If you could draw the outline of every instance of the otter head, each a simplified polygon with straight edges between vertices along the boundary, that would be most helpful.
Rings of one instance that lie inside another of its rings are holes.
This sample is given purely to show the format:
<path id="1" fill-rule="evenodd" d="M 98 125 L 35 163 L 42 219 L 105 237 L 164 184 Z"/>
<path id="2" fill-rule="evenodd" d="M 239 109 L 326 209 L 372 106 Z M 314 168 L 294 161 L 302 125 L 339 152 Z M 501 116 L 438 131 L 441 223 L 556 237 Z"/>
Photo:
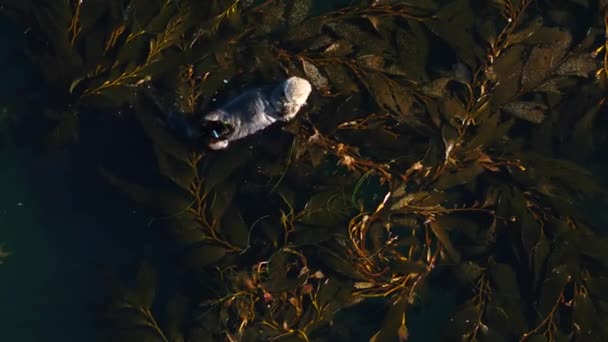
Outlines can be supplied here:
<path id="1" fill-rule="evenodd" d="M 211 149 L 218 150 L 226 148 L 229 144 L 230 136 L 234 131 L 235 127 L 230 123 L 232 122 L 225 111 L 221 110 L 217 110 L 209 113 L 199 122 L 199 130 L 201 134 L 200 138 L 204 140 Z"/>
<path id="2" fill-rule="evenodd" d="M 283 119 L 288 120 L 292 119 L 306 102 L 312 90 L 310 82 L 302 78 L 293 76 L 289 78 L 280 85 L 283 89 L 283 97 L 284 95 L 283 105 L 284 109 L 283 114 Z"/>

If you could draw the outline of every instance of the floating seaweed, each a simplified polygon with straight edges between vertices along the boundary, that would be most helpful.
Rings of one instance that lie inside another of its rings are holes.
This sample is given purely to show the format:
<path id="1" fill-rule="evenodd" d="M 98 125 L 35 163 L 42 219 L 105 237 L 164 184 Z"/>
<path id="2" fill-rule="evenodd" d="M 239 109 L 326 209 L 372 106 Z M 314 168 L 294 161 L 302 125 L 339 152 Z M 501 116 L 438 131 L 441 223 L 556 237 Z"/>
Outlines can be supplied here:
<path id="1" fill-rule="evenodd" d="M 180 267 L 187 282 L 167 303 L 155 299 L 155 271 L 145 263 L 137 274 L 134 288 L 119 285 L 107 313 L 117 340 L 202 341 L 325 341 L 336 335 L 334 325 L 343 309 L 376 299 L 383 301 L 387 313 L 366 341 L 405 341 L 421 327 L 407 325 L 414 306 L 420 305 L 438 270 L 447 270 L 459 305 L 447 322 L 441 322 L 444 340 L 500 340 L 541 341 L 608 339 L 606 296 L 608 269 L 607 239 L 580 209 L 580 199 L 604 193 L 600 184 L 575 161 L 586 161 L 606 138 L 605 113 L 608 43 L 606 36 L 608 9 L 603 1 L 534 2 L 530 0 L 458 1 L 352 1 L 328 10 L 318 10 L 312 1 L 164 1 L 72 1 L 60 6 L 45 0 L 34 3 L 6 1 L 1 10 L 31 27 L 31 58 L 42 66 L 49 86 L 66 97 L 51 118 L 57 123 L 51 134 L 75 138 L 89 116 L 104 115 L 120 110 L 136 120 L 145 133 L 158 175 L 171 182 L 149 182 L 112 173 L 113 165 L 104 165 L 104 175 L 113 185 L 161 214 L 151 225 L 164 228 L 173 238 L 166 243 L 179 246 Z M 193 119 L 212 108 L 217 97 L 236 94 L 251 83 L 273 82 L 286 76 L 306 77 L 316 90 L 301 118 L 283 127 L 244 140 L 219 153 L 186 145 L 175 136 L 140 97 L 142 86 L 152 83 L 163 87 L 171 109 Z"/>

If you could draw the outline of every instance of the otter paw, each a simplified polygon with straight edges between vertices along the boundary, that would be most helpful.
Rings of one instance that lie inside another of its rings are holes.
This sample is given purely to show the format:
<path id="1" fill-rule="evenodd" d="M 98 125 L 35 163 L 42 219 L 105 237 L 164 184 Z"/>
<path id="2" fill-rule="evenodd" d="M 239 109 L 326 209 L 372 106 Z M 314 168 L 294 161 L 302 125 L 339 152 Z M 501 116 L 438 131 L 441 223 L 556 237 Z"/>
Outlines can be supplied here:
<path id="1" fill-rule="evenodd" d="M 229 141 L 227 140 L 217 140 L 219 141 L 215 141 L 208 144 L 208 147 L 213 150 L 219 150 L 224 149 L 229 146 Z"/>

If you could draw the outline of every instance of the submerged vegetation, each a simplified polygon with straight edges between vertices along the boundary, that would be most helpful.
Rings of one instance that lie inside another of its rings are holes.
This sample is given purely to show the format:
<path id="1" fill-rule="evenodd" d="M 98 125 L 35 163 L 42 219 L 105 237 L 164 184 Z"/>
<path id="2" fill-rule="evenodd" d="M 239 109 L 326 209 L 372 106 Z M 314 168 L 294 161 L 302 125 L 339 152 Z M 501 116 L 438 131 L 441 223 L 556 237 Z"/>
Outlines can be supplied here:
<path id="1" fill-rule="evenodd" d="M 105 313 L 113 341 L 347 341 L 357 337 L 339 329 L 339 312 L 378 299 L 385 314 L 374 333 L 363 338 L 372 341 L 404 341 L 419 327 L 408 324 L 410 308 L 421 304 L 432 292 L 432 278 L 450 279 L 443 286 L 457 294 L 458 307 L 442 325 L 443 340 L 532 341 L 608 341 L 608 241 L 581 208 L 582 199 L 603 194 L 601 187 L 578 162 L 588 161 L 606 141 L 606 92 L 608 72 L 608 5 L 607 1 L 475 0 L 352 1 L 341 7 L 320 10 L 311 0 L 278 1 L 216 0 L 32 1 L 2 0 L 2 12 L 27 25 L 28 50 L 32 59 L 39 65 L 50 94 L 58 96 L 44 103 L 47 112 L 25 116 L 22 120 L 44 121 L 44 142 L 66 143 L 85 139 L 84 125 L 107 115 L 115 126 L 132 119 L 140 124 L 148 139 L 139 154 L 154 153 L 154 173 L 168 181 L 121 170 L 116 157 L 100 161 L 107 181 L 162 214 L 149 225 L 172 236 L 165 243 L 179 247 L 177 267 L 183 281 L 168 298 L 157 297 L 156 279 L 164 276 L 148 263 L 140 267 L 132 287 L 115 282 L 115 291 Z M 152 83 L 161 88 L 171 109 L 192 116 L 213 108 L 215 101 L 253 85 L 273 82 L 288 75 L 308 78 L 315 92 L 297 120 L 238 143 L 219 153 L 192 148 L 170 133 L 153 106 L 139 96 L 141 86 Z M 140 169 L 152 168 L 142 156 Z"/>

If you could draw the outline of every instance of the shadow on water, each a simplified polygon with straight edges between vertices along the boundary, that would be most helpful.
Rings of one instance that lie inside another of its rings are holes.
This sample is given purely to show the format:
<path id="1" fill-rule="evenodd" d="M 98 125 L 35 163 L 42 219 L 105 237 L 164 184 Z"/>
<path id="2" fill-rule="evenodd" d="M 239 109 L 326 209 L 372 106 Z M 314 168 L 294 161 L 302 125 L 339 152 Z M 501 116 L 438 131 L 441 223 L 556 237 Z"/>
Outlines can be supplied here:
<path id="1" fill-rule="evenodd" d="M 1 185 L 0 208 L 0 243 L 11 255 L 0 268 L 0 320 L 2 324 L 0 339 L 6 341 L 77 341 L 92 340 L 98 329 L 94 320 L 103 288 L 100 281 L 100 265 L 116 265 L 120 268 L 134 265 L 145 255 L 152 255 L 152 234 L 146 233 L 148 217 L 103 182 L 93 168 L 74 157 L 73 152 L 57 151 L 41 155 L 26 148 L 7 145 L 0 149 L 0 181 Z M 0 87 L 3 107 L 26 92 L 28 83 L 35 81 L 35 73 L 20 49 L 21 31 L 3 21 L 0 26 L 5 46 L 1 55 L 3 80 Z"/>

